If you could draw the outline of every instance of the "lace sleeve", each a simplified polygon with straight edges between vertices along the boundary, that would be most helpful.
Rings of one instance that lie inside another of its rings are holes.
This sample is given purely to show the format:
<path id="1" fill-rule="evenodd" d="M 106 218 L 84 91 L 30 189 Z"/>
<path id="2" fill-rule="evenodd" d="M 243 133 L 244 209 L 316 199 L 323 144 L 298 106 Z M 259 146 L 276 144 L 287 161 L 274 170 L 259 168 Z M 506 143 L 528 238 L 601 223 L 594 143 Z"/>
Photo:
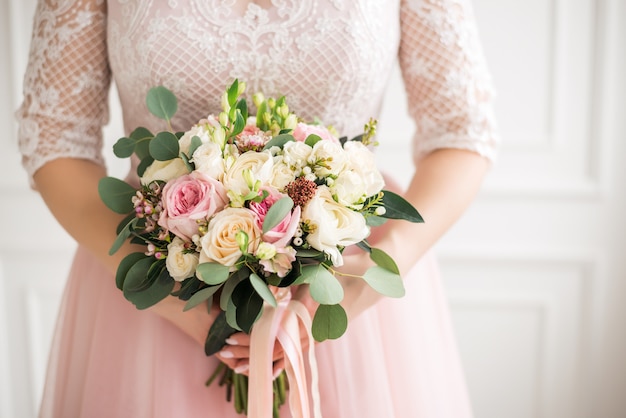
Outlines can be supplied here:
<path id="1" fill-rule="evenodd" d="M 417 124 L 413 143 L 414 155 L 418 158 L 433 150 L 441 148 L 459 148 L 474 151 L 490 159 L 494 159 L 497 137 L 492 106 L 493 88 L 480 46 L 469 0 L 402 0 L 401 25 L 400 63 L 409 101 L 409 112 Z"/>
<path id="2" fill-rule="evenodd" d="M 16 115 L 19 123 L 18 138 L 23 164 L 31 179 L 36 170 L 49 161 L 62 157 L 87 159 L 102 164 L 102 126 L 108 121 L 108 90 L 110 82 L 106 43 L 106 0 L 39 0 L 34 21 L 29 60 L 24 82 L 24 100 Z"/>

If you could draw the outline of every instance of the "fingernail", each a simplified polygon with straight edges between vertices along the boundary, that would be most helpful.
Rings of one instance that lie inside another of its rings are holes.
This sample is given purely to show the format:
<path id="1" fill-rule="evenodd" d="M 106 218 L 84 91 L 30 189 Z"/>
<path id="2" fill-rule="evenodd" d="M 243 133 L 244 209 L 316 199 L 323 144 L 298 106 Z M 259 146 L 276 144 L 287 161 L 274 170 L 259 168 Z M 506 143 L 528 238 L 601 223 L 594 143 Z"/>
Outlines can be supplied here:
<path id="1" fill-rule="evenodd" d="M 278 378 L 283 371 L 283 369 L 278 369 L 278 370 L 274 372 L 273 379 L 274 379 Z"/>
<path id="2" fill-rule="evenodd" d="M 248 370 L 249 369 L 249 365 L 248 364 L 244 364 L 244 365 L 239 366 L 234 369 L 235 373 L 237 373 L 239 374 L 244 372 Z"/>
<path id="3" fill-rule="evenodd" d="M 221 357 L 226 358 L 233 358 L 234 356 L 234 354 L 230 351 L 221 351 L 220 354 Z"/>
<path id="4" fill-rule="evenodd" d="M 232 338 L 227 338 L 225 341 L 226 344 L 231 345 L 238 345 L 238 343 L 236 339 Z"/>

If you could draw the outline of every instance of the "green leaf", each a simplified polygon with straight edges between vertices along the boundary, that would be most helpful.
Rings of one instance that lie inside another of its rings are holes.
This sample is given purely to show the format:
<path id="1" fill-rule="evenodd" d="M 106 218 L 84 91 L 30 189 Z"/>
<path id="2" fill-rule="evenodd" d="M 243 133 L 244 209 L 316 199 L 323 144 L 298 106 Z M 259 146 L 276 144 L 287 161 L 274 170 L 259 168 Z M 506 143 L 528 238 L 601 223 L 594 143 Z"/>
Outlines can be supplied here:
<path id="1" fill-rule="evenodd" d="M 345 311 L 340 305 L 336 304 L 337 305 L 320 305 L 317 309 L 312 322 L 312 335 L 316 341 L 321 342 L 330 339 L 336 339 L 342 336 L 346 331 L 348 323 L 348 319 Z"/>
<path id="2" fill-rule="evenodd" d="M 229 267 L 216 263 L 207 262 L 198 265 L 196 269 L 196 273 L 198 277 L 204 282 L 209 285 L 218 285 L 224 283 L 228 278 L 230 274 Z"/>
<path id="3" fill-rule="evenodd" d="M 249 115 L 248 110 L 247 103 L 245 99 L 242 99 L 238 101 L 236 106 L 239 110 L 245 122 L 246 119 L 247 120 Z"/>
<path id="4" fill-rule="evenodd" d="M 221 350 L 225 343 L 225 340 L 238 330 L 229 326 L 226 320 L 225 312 L 221 312 L 214 321 L 205 340 L 205 354 L 208 356 L 215 354 Z"/>
<path id="5" fill-rule="evenodd" d="M 243 281 L 238 284 L 232 294 L 232 300 L 236 308 L 236 318 L 238 326 L 246 333 L 250 333 L 251 328 L 262 310 L 263 300 L 255 290 L 250 281 Z"/>
<path id="6" fill-rule="evenodd" d="M 169 274 L 168 269 L 163 268 L 156 278 L 152 280 L 148 288 L 140 291 L 130 291 L 125 293 L 126 298 L 136 306 L 136 308 L 142 310 L 150 307 L 161 301 L 169 295 L 173 288 L 175 283 L 174 279 Z"/>
<path id="7" fill-rule="evenodd" d="M 272 306 L 275 307 L 277 306 L 277 302 L 273 294 L 270 290 L 266 283 L 256 274 L 252 273 L 250 276 L 250 281 L 253 287 L 258 294 L 265 301 Z"/>
<path id="8" fill-rule="evenodd" d="M 390 191 L 384 190 L 383 193 L 382 202 L 386 210 L 385 214 L 381 215 L 382 217 L 390 219 L 401 219 L 416 223 L 424 223 L 423 219 L 416 209 L 407 201 L 402 197 Z"/>
<path id="9" fill-rule="evenodd" d="M 297 253 L 296 256 L 302 258 L 310 258 L 323 260 L 325 257 L 323 252 L 313 249 L 297 249 Z"/>
<path id="10" fill-rule="evenodd" d="M 238 96 L 239 85 L 238 78 L 237 80 L 236 78 L 227 91 L 228 101 L 230 107 L 234 106 Z"/>
<path id="11" fill-rule="evenodd" d="M 226 313 L 226 320 L 229 325 L 230 326 L 235 329 L 239 331 L 242 331 L 241 327 L 237 324 L 237 313 L 236 311 L 237 309 L 232 300 L 233 299 L 229 297 L 229 298 L 226 305 L 227 306 L 225 311 Z M 232 297 L 232 292 L 231 295 Z"/>
<path id="12" fill-rule="evenodd" d="M 394 260 L 388 254 L 381 250 L 376 248 L 372 248 L 370 253 L 370 257 L 378 266 L 398 275 L 401 274 Z"/>
<path id="13" fill-rule="evenodd" d="M 295 139 L 292 135 L 288 134 L 282 134 L 274 137 L 264 146 L 263 150 L 268 150 L 274 146 L 277 146 L 282 149 L 284 145 L 288 142 L 295 141 Z"/>
<path id="14" fill-rule="evenodd" d="M 139 252 L 135 252 L 127 255 L 119 264 L 116 273 L 116 285 L 119 290 L 123 290 L 123 285 L 130 268 L 140 260 L 143 259 L 150 259 L 151 257 L 147 256 L 143 253 Z"/>
<path id="15" fill-rule="evenodd" d="M 224 285 L 220 297 L 220 308 L 224 311 L 226 311 L 228 306 L 228 302 L 230 299 L 235 287 L 242 281 L 249 277 L 250 271 L 246 268 L 242 268 L 231 275 Z"/>
<path id="16" fill-rule="evenodd" d="M 366 240 L 362 240 L 356 244 L 357 247 L 368 253 L 370 253 L 372 249 L 372 248 Z"/>
<path id="17" fill-rule="evenodd" d="M 150 285 L 150 279 L 148 273 L 153 264 L 156 262 L 153 257 L 147 257 L 138 260 L 131 266 L 126 275 L 123 285 L 124 294 L 126 297 L 127 292 L 135 292 L 147 289 Z"/>
<path id="18" fill-rule="evenodd" d="M 230 136 L 235 136 L 242 132 L 245 126 L 245 121 L 239 109 L 235 109 L 235 121 L 232 132 L 231 131 Z"/>
<path id="19" fill-rule="evenodd" d="M 318 142 L 322 140 L 323 139 L 319 136 L 315 134 L 310 134 L 305 140 L 305 144 L 311 147 L 312 147 Z"/>
<path id="20" fill-rule="evenodd" d="M 186 279 L 181 283 L 181 287 L 176 291 L 172 291 L 171 295 L 177 297 L 181 300 L 186 301 L 190 299 L 193 295 L 204 287 L 204 283 L 196 277 L 191 277 Z"/>
<path id="21" fill-rule="evenodd" d="M 143 176 L 146 170 L 155 160 L 150 156 L 148 156 L 141 160 L 141 161 L 137 168 L 137 174 L 140 178 L 141 177 Z"/>
<path id="22" fill-rule="evenodd" d="M 202 145 L 202 141 L 200 137 L 196 136 L 193 136 L 190 143 L 188 158 L 193 158 L 193 153 Z"/>
<path id="23" fill-rule="evenodd" d="M 405 289 L 400 275 L 378 266 L 374 266 L 369 268 L 364 275 L 363 278 L 374 290 L 383 295 L 390 297 L 399 298 L 405 296 Z"/>
<path id="24" fill-rule="evenodd" d="M 175 135 L 170 132 L 164 131 L 159 133 L 149 142 L 149 150 L 150 154 L 155 160 L 164 161 L 171 160 L 178 157 L 180 150 L 178 140 Z"/>
<path id="25" fill-rule="evenodd" d="M 177 111 L 178 105 L 176 97 L 170 90 L 162 86 L 158 86 L 150 89 L 146 98 L 146 103 L 149 110 L 152 114 L 161 119 L 168 121 L 172 118 Z"/>
<path id="26" fill-rule="evenodd" d="M 308 282 L 310 286 L 309 288 L 312 298 L 320 304 L 331 305 L 337 304 L 343 300 L 344 294 L 343 288 L 335 276 L 320 264 L 313 266 L 307 266 L 303 267 L 303 275 L 305 270 L 309 270 L 312 272 L 308 274 Z"/>
<path id="27" fill-rule="evenodd" d="M 262 229 L 263 233 L 266 233 L 279 224 L 291 210 L 293 208 L 294 204 L 293 200 L 288 196 L 284 196 L 273 204 L 272 205 L 267 212 L 263 222 Z"/>
<path id="28" fill-rule="evenodd" d="M 119 250 L 126 240 L 131 236 L 133 227 L 136 223 L 136 218 L 134 217 L 130 219 L 117 236 L 109 251 L 109 255 L 112 255 Z"/>
<path id="29" fill-rule="evenodd" d="M 149 156 L 149 144 L 151 140 L 154 136 L 147 128 L 139 127 L 134 130 L 130 135 L 131 138 L 135 140 L 135 147 L 134 151 L 137 156 L 141 160 Z"/>
<path id="30" fill-rule="evenodd" d="M 114 144 L 113 149 L 114 155 L 119 158 L 126 158 L 130 157 L 133 153 L 135 149 L 136 142 L 134 139 L 126 137 L 122 137 Z"/>
<path id="31" fill-rule="evenodd" d="M 98 191 L 101 199 L 107 207 L 117 213 L 126 214 L 134 210 L 134 206 L 131 199 L 135 195 L 136 191 L 134 187 L 123 181 L 112 177 L 105 177 L 99 180 Z"/>
<path id="32" fill-rule="evenodd" d="M 219 290 L 221 286 L 211 286 L 200 290 L 193 295 L 187 302 L 183 310 L 184 311 L 190 310 L 201 303 L 209 299 Z"/>
<path id="33" fill-rule="evenodd" d="M 387 219 L 384 218 L 379 216 L 374 215 L 370 215 L 366 217 L 365 218 L 367 226 L 372 227 L 377 227 L 382 225 L 386 223 Z"/>

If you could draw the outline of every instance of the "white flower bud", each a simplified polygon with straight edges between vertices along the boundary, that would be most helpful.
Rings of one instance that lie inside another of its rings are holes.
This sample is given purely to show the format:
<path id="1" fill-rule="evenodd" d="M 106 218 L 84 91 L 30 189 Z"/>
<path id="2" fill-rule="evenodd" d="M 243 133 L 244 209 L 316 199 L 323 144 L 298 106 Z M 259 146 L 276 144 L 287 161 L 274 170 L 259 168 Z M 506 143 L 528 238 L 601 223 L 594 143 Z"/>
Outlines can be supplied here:
<path id="1" fill-rule="evenodd" d="M 374 212 L 375 215 L 380 216 L 384 215 L 386 212 L 386 208 L 382 206 L 378 206 Z"/>
<path id="2" fill-rule="evenodd" d="M 261 242 L 258 247 L 255 255 L 258 259 L 263 260 L 269 260 L 273 258 L 277 253 L 276 247 L 272 244 L 267 242 Z"/>

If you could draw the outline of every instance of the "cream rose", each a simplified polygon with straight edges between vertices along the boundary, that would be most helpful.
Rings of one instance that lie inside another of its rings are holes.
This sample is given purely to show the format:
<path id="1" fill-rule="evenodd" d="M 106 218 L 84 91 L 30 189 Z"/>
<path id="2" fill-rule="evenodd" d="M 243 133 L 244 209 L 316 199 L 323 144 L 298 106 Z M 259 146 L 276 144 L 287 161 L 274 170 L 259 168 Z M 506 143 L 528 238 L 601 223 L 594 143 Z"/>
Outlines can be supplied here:
<path id="1" fill-rule="evenodd" d="M 307 165 L 310 156 L 313 150 L 310 146 L 302 142 L 292 141 L 285 144 L 283 148 L 283 154 L 284 162 L 289 165 L 296 169 L 301 169 Z"/>
<path id="2" fill-rule="evenodd" d="M 330 191 L 326 186 L 320 186 L 317 190 L 315 196 L 308 202 L 303 211 L 301 218 L 313 228 L 306 237 L 307 242 L 314 248 L 329 255 L 334 266 L 341 266 L 343 262 L 341 253 L 337 247 L 356 244 L 366 238 L 369 234 L 369 230 L 362 215 L 334 201 Z"/>
<path id="3" fill-rule="evenodd" d="M 185 132 L 179 140 L 180 151 L 188 155 L 190 148 L 192 138 L 195 136 L 199 137 L 202 143 L 206 143 L 210 141 L 211 137 L 206 125 L 204 124 L 197 124 L 192 127 L 189 131 Z"/>
<path id="4" fill-rule="evenodd" d="M 256 216 L 249 210 L 245 208 L 231 208 L 229 207 L 218 213 L 210 220 L 207 232 L 200 240 L 201 250 L 199 259 L 200 263 L 209 262 L 213 262 L 228 266 L 234 271 L 235 269 L 234 265 L 242 255 L 237 239 L 237 234 L 241 231 L 248 235 L 248 253 L 255 253 L 257 247 L 260 241 L 262 231 L 257 226 Z"/>
<path id="5" fill-rule="evenodd" d="M 186 174 L 189 172 L 185 164 L 181 158 L 176 158 L 166 161 L 155 161 L 149 166 L 148 166 L 140 180 L 142 184 L 146 185 L 156 180 L 167 181 L 177 178 Z"/>
<path id="6" fill-rule="evenodd" d="M 294 171 L 289 165 L 285 163 L 283 155 L 279 155 L 274 157 L 274 159 L 271 178 L 269 180 L 269 185 L 279 190 L 283 190 L 290 182 L 294 181 L 296 177 L 296 173 Z"/>
<path id="7" fill-rule="evenodd" d="M 326 177 L 330 175 L 337 175 L 346 167 L 347 157 L 345 152 L 340 144 L 335 142 L 320 140 L 313 147 L 312 152 L 308 159 L 309 164 L 311 165 L 315 174 L 319 177 Z"/>
<path id="8" fill-rule="evenodd" d="M 167 246 L 168 254 L 166 260 L 166 268 L 173 279 L 180 282 L 194 275 L 197 266 L 199 262 L 198 254 L 194 251 L 186 251 L 185 242 L 176 236 L 173 241 Z"/>
<path id="9" fill-rule="evenodd" d="M 239 155 L 232 165 L 227 170 L 223 178 L 223 182 L 229 192 L 231 191 L 240 195 L 246 195 L 251 190 L 245 177 L 246 170 L 248 170 L 254 181 L 261 181 L 262 184 L 267 184 L 272 175 L 273 157 L 269 151 L 258 152 L 250 151 Z"/>
<path id="10" fill-rule="evenodd" d="M 356 209 L 360 209 L 365 198 L 369 196 L 366 192 L 366 185 L 362 176 L 355 171 L 342 171 L 337 178 L 332 183 L 330 190 L 332 194 L 340 204 Z"/>
<path id="11" fill-rule="evenodd" d="M 376 194 L 383 189 L 385 183 L 382 175 L 376 166 L 374 153 L 370 151 L 367 147 L 360 142 L 356 141 L 349 141 L 343 146 L 348 159 L 350 168 L 356 172 L 362 179 L 365 188 L 364 193 L 368 197 Z"/>
<path id="12" fill-rule="evenodd" d="M 224 161 L 220 147 L 216 144 L 212 142 L 202 144 L 194 153 L 192 160 L 195 165 L 195 169 L 215 179 L 219 180 L 222 178 L 225 171 Z"/>

